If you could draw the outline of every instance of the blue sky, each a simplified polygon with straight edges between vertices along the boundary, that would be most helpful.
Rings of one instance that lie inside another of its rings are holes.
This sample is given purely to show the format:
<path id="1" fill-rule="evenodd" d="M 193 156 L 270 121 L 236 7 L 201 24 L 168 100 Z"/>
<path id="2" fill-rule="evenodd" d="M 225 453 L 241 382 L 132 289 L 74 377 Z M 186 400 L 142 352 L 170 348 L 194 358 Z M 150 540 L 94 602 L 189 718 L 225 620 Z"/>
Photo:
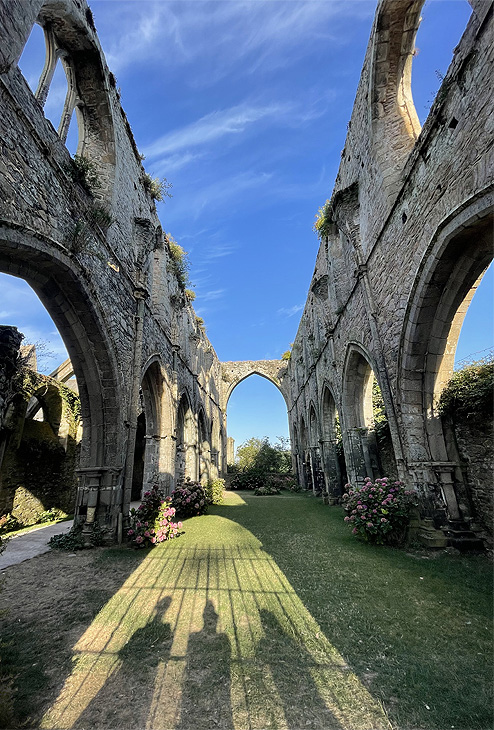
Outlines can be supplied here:
<path id="1" fill-rule="evenodd" d="M 173 198 L 158 206 L 163 227 L 189 252 L 192 279 L 197 296 L 194 308 L 203 319 L 220 360 L 270 359 L 280 357 L 294 339 L 315 262 L 318 242 L 311 228 L 317 208 L 331 195 L 375 10 L 374 0 L 176 0 L 94 0 L 91 4 L 100 40 L 122 95 L 123 103 L 148 172 L 173 182 Z M 413 92 L 418 115 L 423 122 L 471 11 L 466 0 L 429 0 L 424 7 L 413 70 Z M 238 444 L 251 436 L 287 436 L 286 412 L 281 394 L 263 378 L 249 378 L 234 391 L 229 405 L 229 432 Z M 23 282 L 1 275 L 0 321 L 17 325 L 29 341 L 46 340 L 62 361 L 64 348 L 51 322 Z M 492 346 L 492 328 L 485 325 L 488 311 L 492 322 L 492 272 L 488 273 L 469 310 L 458 350 L 458 359 Z M 19 64 L 29 83 L 35 87 L 43 59 L 42 37 L 35 32 Z M 59 71 L 46 106 L 46 115 L 57 123 L 64 94 L 64 78 Z M 68 145 L 73 153 L 77 130 L 71 129 Z M 53 360 L 44 367 L 50 371 L 57 363 Z"/>

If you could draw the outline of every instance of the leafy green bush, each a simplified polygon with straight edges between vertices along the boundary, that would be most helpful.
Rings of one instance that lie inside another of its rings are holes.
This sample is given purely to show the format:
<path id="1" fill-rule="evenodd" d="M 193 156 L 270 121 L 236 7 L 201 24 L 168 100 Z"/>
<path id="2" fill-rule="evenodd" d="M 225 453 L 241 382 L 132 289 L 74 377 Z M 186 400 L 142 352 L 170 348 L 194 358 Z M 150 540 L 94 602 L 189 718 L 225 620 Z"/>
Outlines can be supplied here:
<path id="1" fill-rule="evenodd" d="M 204 488 L 208 504 L 222 504 L 224 500 L 225 481 L 221 477 L 213 480 L 209 480 L 207 484 Z"/>
<path id="2" fill-rule="evenodd" d="M 262 488 L 270 488 L 278 490 L 283 489 L 289 489 L 296 491 L 297 483 L 292 474 L 272 474 L 261 471 L 250 470 L 236 474 L 230 485 L 232 490 L 236 490 L 240 489 L 247 490 L 254 490 Z"/>
<path id="3" fill-rule="evenodd" d="M 376 544 L 399 544 L 403 539 L 409 520 L 411 507 L 415 504 L 415 493 L 411 491 L 406 491 L 403 484 L 397 481 L 390 484 L 387 477 L 377 480 L 373 484 L 370 478 L 366 477 L 364 485 L 359 488 L 354 488 L 349 484 L 345 485 L 348 490 L 343 496 L 344 508 L 347 514 L 344 519 L 352 528 L 352 533 L 368 542 Z"/>
<path id="4" fill-rule="evenodd" d="M 267 475 L 256 471 L 251 470 L 241 473 L 237 473 L 231 482 L 230 486 L 232 490 L 236 490 L 240 489 L 245 490 L 253 490 L 265 486 L 267 479 Z"/>
<path id="5" fill-rule="evenodd" d="M 268 437 L 261 439 L 253 437 L 244 442 L 237 450 L 237 464 L 243 472 L 251 471 L 257 473 L 289 473 L 291 470 L 291 454 L 288 439 L 278 438 L 278 443 L 271 444 Z"/>
<path id="6" fill-rule="evenodd" d="M 40 513 L 37 519 L 36 524 L 41 524 L 58 520 L 61 520 L 67 517 L 67 514 L 62 510 L 54 507 Z"/>
<path id="7" fill-rule="evenodd" d="M 51 537 L 48 543 L 49 547 L 53 549 L 57 549 L 72 552 L 78 550 L 84 549 L 83 527 L 83 523 L 73 526 L 69 532 L 55 535 Z M 91 536 L 91 542 L 92 546 L 101 546 L 103 543 L 103 533 L 98 523 L 94 522 Z"/>
<path id="8" fill-rule="evenodd" d="M 494 379 L 494 358 L 492 354 L 490 356 L 479 361 L 474 362 L 455 372 L 443 391 L 439 400 L 438 409 L 440 414 L 444 416 L 451 416 L 458 420 L 457 418 L 492 417 L 493 411 Z"/>

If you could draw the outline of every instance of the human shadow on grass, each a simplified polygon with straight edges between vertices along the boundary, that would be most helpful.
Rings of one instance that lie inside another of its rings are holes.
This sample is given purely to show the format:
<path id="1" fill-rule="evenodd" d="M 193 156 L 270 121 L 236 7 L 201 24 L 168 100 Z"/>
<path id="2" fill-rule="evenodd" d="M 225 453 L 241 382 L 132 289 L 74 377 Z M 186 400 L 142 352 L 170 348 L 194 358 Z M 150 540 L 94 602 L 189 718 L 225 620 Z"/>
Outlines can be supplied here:
<path id="1" fill-rule="evenodd" d="M 152 701 L 156 672 L 159 664 L 167 664 L 170 657 L 173 635 L 170 624 L 163 622 L 163 618 L 171 603 L 171 597 L 167 596 L 159 601 L 156 607 L 154 618 L 143 627 L 137 630 L 117 654 L 121 663 L 117 671 L 109 677 L 105 684 L 78 719 L 73 728 L 91 728 L 116 727 L 129 728 L 134 727 L 145 728 Z"/>
<path id="2" fill-rule="evenodd" d="M 265 609 L 260 609 L 260 615 L 264 636 L 258 647 L 259 664 L 268 665 L 276 688 L 282 703 L 288 730 L 299 730 L 303 728 L 323 730 L 340 730 L 341 726 L 321 696 L 313 676 L 321 668 L 301 643 L 296 641 L 286 633 L 275 614 Z"/>
<path id="3" fill-rule="evenodd" d="M 217 633 L 218 615 L 212 602 L 208 599 L 203 612 L 203 629 L 190 635 L 188 640 L 186 668 L 182 688 L 182 703 L 178 730 L 209 730 L 214 727 L 223 730 L 234 730 L 230 693 L 231 647 L 230 641 L 226 633 Z"/>

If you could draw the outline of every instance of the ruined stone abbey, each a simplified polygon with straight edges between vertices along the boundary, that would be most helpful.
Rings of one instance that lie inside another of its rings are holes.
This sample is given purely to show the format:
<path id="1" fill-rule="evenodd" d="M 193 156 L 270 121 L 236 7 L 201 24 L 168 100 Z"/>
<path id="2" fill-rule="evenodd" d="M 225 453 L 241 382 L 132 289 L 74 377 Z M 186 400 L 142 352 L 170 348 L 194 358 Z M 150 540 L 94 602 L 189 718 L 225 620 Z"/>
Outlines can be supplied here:
<path id="1" fill-rule="evenodd" d="M 419 493 L 422 514 L 443 525 L 468 524 L 480 535 L 488 531 L 492 517 L 492 471 L 463 450 L 436 412 L 437 398 L 452 372 L 456 345 L 465 311 L 492 256 L 494 112 L 492 106 L 493 9 L 488 0 L 470 0 L 473 12 L 425 125 L 421 130 L 410 92 L 411 63 L 423 0 L 379 0 L 334 191 L 325 208 L 325 226 L 305 307 L 289 361 L 220 362 L 176 275 L 172 251 L 158 219 L 152 194 L 113 76 L 106 63 L 86 0 L 0 0 L 0 271 L 25 279 L 39 296 L 63 337 L 78 385 L 83 429 L 77 476 L 76 516 L 90 530 L 96 519 L 113 537 L 128 513 L 135 471 L 136 439 L 143 438 L 144 487 L 155 482 L 168 492 L 184 475 L 201 480 L 225 474 L 227 454 L 226 404 L 235 386 L 254 372 L 268 378 L 282 391 L 288 410 L 294 469 L 302 485 L 336 504 L 346 479 L 357 485 L 367 476 L 395 475 Z M 35 22 L 41 25 L 46 35 L 46 60 L 35 95 L 16 65 Z M 59 130 L 45 118 L 43 108 L 58 57 L 62 62 L 70 85 Z M 19 343 L 11 333 L 0 355 L 0 463 L 8 444 L 8 362 Z M 77 114 L 80 132 L 78 154 L 94 165 L 100 185 L 91 190 L 78 175 L 64 142 L 72 113 Z M 372 401 L 374 381 L 379 385 L 389 428 L 388 443 L 380 448 L 373 425 Z M 341 429 L 343 453 L 337 451 L 337 429 Z"/>

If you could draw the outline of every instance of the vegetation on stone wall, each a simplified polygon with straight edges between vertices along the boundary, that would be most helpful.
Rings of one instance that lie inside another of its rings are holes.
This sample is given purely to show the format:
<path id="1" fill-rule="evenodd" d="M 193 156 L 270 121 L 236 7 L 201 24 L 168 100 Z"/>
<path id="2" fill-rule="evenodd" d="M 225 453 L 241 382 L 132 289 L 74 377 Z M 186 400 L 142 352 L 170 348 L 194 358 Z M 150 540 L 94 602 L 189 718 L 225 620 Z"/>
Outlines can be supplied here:
<path id="1" fill-rule="evenodd" d="M 3 463 L 2 474 L 2 512 L 13 515 L 19 527 L 36 524 L 43 515 L 53 508 L 69 513 L 73 510 L 76 489 L 75 468 L 78 454 L 77 433 L 80 420 L 80 401 L 78 395 L 63 384 L 26 367 L 21 367 L 14 378 L 14 413 L 10 429 L 10 436 Z M 37 398 L 43 411 L 44 421 L 25 417 L 27 407 L 33 397 Z M 63 426 L 64 438 L 60 439 L 58 429 L 61 422 Z"/>
<path id="2" fill-rule="evenodd" d="M 440 396 L 438 407 L 439 413 L 443 416 L 449 416 L 456 420 L 466 418 L 491 418 L 493 413 L 494 377 L 494 354 L 478 361 L 469 364 L 455 372 Z"/>
<path id="3" fill-rule="evenodd" d="M 187 256 L 187 252 L 180 246 L 170 234 L 166 234 L 166 241 L 167 239 L 170 254 L 170 258 L 168 266 L 168 270 L 172 272 L 176 276 L 179 287 L 184 290 L 190 285 L 189 274 L 190 263 Z"/>
<path id="4" fill-rule="evenodd" d="M 326 200 L 325 204 L 319 208 L 315 218 L 313 229 L 321 240 L 322 239 L 329 235 L 331 223 L 331 207 L 330 200 Z"/>
<path id="5" fill-rule="evenodd" d="M 169 190 L 173 187 L 172 183 L 168 182 L 166 178 L 161 179 L 159 178 L 153 178 L 148 173 L 144 173 L 142 179 L 145 190 L 148 192 L 152 199 L 161 202 L 166 198 L 171 198 L 172 196 Z"/>
<path id="6" fill-rule="evenodd" d="M 94 162 L 81 155 L 76 155 L 65 168 L 65 170 L 74 182 L 79 183 L 90 195 L 94 195 L 95 191 L 101 187 L 101 183 L 98 175 L 97 168 Z"/>

